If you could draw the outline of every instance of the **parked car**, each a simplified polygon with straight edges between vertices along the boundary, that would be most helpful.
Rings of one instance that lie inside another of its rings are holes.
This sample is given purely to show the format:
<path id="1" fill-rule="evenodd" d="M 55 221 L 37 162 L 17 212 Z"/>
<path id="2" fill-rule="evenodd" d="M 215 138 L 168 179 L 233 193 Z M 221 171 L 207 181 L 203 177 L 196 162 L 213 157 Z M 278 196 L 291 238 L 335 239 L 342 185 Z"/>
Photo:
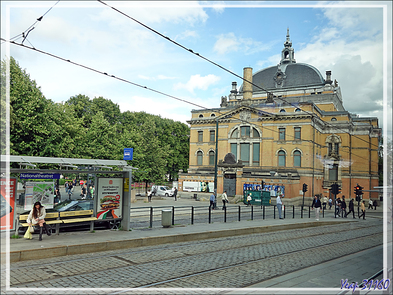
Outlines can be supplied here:
<path id="1" fill-rule="evenodd" d="M 93 205 L 94 200 L 67 200 L 63 201 L 56 205 L 52 208 L 46 209 L 46 213 L 55 212 L 75 211 L 86 210 L 93 210 L 94 203 Z M 80 222 L 78 223 L 64 224 L 60 224 L 60 230 L 85 230 L 90 228 L 90 222 Z M 95 222 L 94 228 L 111 228 L 118 227 L 120 222 L 119 220 L 100 220 Z M 25 232 L 27 228 L 23 227 L 19 227 L 19 233 Z M 47 225 L 53 232 L 56 225 Z M 19 215 L 26 215 L 30 213 L 30 211 L 25 211 Z M 37 226 L 36 229 L 37 232 Z"/>
<path id="2" fill-rule="evenodd" d="M 152 186 L 152 195 L 155 196 L 155 195 L 163 197 L 172 197 L 173 195 L 173 191 L 166 186 L 154 186 L 156 185 Z"/>

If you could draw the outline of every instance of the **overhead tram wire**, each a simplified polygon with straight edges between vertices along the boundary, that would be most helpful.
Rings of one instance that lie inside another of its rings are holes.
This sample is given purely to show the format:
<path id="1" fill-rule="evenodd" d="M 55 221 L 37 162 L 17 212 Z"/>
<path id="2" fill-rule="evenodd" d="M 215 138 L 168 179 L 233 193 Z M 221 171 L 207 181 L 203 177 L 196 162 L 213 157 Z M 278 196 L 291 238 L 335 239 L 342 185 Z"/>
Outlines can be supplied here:
<path id="1" fill-rule="evenodd" d="M 181 44 L 164 35 L 156 30 L 143 23 L 114 7 L 109 5 L 101 0 L 97 0 L 97 1 L 121 14 L 139 24 L 149 30 L 160 36 L 170 42 L 195 55 L 222 69 L 223 70 L 239 78 L 245 82 L 247 82 L 256 87 L 264 91 L 269 95 L 269 94 L 273 96 L 274 94 L 266 89 L 249 81 L 243 77 L 226 68 L 207 58 L 198 53 L 194 52 L 192 49 L 188 48 Z M 345 130 L 326 122 L 326 125 L 336 128 L 336 129 L 348 134 L 351 135 L 349 132 Z M 294 104 L 289 102 L 281 97 L 277 98 L 284 102 L 294 107 L 299 107 Z M 316 114 L 300 109 L 304 112 L 313 116 Z M 369 142 L 365 140 L 354 135 L 352 135 L 362 141 L 369 143 Z M 378 145 L 372 144 L 377 147 L 379 147 Z"/>
<path id="2" fill-rule="evenodd" d="M 206 110 L 212 109 L 194 103 L 157 90 L 139 84 L 122 78 L 111 75 L 105 72 L 101 71 L 95 69 L 72 61 L 48 52 L 43 51 L 36 48 L 27 46 L 23 44 L 1 38 L 2 41 L 35 51 L 42 54 L 61 60 L 86 69 L 118 80 L 139 87 L 168 97 L 177 100 L 197 107 Z M 227 115 L 230 117 L 245 123 L 253 125 L 258 126 L 257 123 L 253 123 L 233 116 L 231 115 Z M 279 133 L 279 131 L 269 128 L 265 126 L 261 127 L 272 132 Z M 270 113 L 263 111 L 263 113 L 267 115 L 274 116 L 275 114 Z M 215 111 L 221 115 L 225 115 L 226 114 L 219 111 Z M 312 139 L 306 141 L 313 143 Z M 260 111 L 254 108 L 258 112 Z"/>
<path id="3" fill-rule="evenodd" d="M 34 27 L 38 22 L 42 20 L 44 16 L 58 4 L 61 0 L 58 0 L 55 4 L 50 7 L 42 16 L 38 17 L 36 21 L 24 31 L 21 33 L 11 38 L 10 40 L 15 41 L 21 38 L 24 38 L 22 42 L 23 43 L 26 39 L 28 35 L 35 27 Z M 27 41 L 31 44 L 28 40 Z"/>

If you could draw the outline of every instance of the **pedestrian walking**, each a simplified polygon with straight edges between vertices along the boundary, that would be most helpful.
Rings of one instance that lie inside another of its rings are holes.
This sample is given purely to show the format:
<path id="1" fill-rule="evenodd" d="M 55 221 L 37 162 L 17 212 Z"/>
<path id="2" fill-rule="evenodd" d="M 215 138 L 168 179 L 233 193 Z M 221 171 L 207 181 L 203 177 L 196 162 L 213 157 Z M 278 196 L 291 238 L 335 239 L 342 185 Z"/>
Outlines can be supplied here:
<path id="1" fill-rule="evenodd" d="M 82 199 L 86 199 L 87 193 L 87 189 L 86 185 L 83 185 L 81 191 L 81 193 Z"/>
<path id="2" fill-rule="evenodd" d="M 321 202 L 316 194 L 312 203 L 312 208 L 314 208 L 315 212 L 315 217 L 318 222 L 319 220 L 319 214 L 321 207 Z"/>
<path id="3" fill-rule="evenodd" d="M 250 192 L 247 197 L 247 206 L 251 206 L 251 203 L 252 197 Z"/>
<path id="4" fill-rule="evenodd" d="M 228 199 L 226 191 L 224 191 L 224 192 L 221 196 L 223 204 L 223 206 L 222 210 L 225 210 L 226 206 L 226 203 L 228 203 Z"/>
<path id="5" fill-rule="evenodd" d="M 73 186 L 71 180 L 68 185 L 68 194 L 71 195 L 72 195 L 73 190 Z"/>
<path id="6" fill-rule="evenodd" d="M 352 211 L 353 215 L 353 218 L 355 218 L 354 205 L 354 201 L 355 200 L 351 199 L 348 206 L 349 208 L 349 210 L 345 217 L 347 217 Z"/>
<path id="7" fill-rule="evenodd" d="M 175 201 L 177 201 L 177 193 L 178 191 L 176 187 L 174 189 L 174 193 L 173 193 Z"/>
<path id="8" fill-rule="evenodd" d="M 214 191 L 210 197 L 210 204 L 209 209 L 210 209 L 214 210 L 215 209 L 214 206 L 215 198 L 215 194 Z"/>
<path id="9" fill-rule="evenodd" d="M 323 209 L 326 210 L 326 208 L 328 200 L 326 196 L 324 196 L 323 201 Z"/>
<path id="10" fill-rule="evenodd" d="M 369 200 L 369 204 L 368 209 L 373 209 L 373 202 L 371 198 Z"/>
<path id="11" fill-rule="evenodd" d="M 376 210 L 377 204 L 377 200 L 374 200 L 373 202 L 374 210 Z"/>
<path id="12" fill-rule="evenodd" d="M 147 193 L 148 198 L 148 202 L 151 202 L 152 194 L 152 193 L 149 189 Z"/>
<path id="13" fill-rule="evenodd" d="M 342 198 L 341 207 L 342 212 L 341 210 L 341 214 L 343 218 L 346 217 L 347 213 L 346 212 L 346 206 L 345 197 L 343 194 Z"/>
<path id="14" fill-rule="evenodd" d="M 329 203 L 329 211 L 331 209 L 333 201 L 332 203 L 332 200 L 330 196 L 328 203 Z"/>
<path id="15" fill-rule="evenodd" d="M 40 202 L 35 202 L 33 207 L 28 216 L 27 221 L 27 222 L 29 226 L 33 226 L 38 224 L 40 228 L 39 239 L 40 242 L 42 239 L 43 228 L 45 228 L 45 230 L 48 236 L 52 235 L 46 224 L 44 219 L 46 215 L 46 211 L 44 206 L 42 206 Z"/>
<path id="16" fill-rule="evenodd" d="M 362 216 L 364 220 L 365 218 L 365 201 L 363 200 L 361 204 L 361 210 L 362 214 L 359 216 L 359 220 Z"/>
<path id="17" fill-rule="evenodd" d="M 276 204 L 278 211 L 279 215 L 279 219 L 283 219 L 282 216 L 282 206 L 283 204 L 280 196 L 278 195 L 276 198 Z"/>

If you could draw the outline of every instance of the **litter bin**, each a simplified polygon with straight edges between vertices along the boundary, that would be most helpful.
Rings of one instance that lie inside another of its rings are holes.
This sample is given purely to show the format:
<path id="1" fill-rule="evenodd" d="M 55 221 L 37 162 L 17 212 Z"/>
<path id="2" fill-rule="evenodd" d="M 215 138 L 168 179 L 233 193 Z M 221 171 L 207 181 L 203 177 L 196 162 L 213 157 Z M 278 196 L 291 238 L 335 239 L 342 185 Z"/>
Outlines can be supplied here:
<path id="1" fill-rule="evenodd" d="M 170 227 L 172 224 L 172 210 L 170 209 L 166 209 L 162 210 L 162 226 L 165 227 Z"/>

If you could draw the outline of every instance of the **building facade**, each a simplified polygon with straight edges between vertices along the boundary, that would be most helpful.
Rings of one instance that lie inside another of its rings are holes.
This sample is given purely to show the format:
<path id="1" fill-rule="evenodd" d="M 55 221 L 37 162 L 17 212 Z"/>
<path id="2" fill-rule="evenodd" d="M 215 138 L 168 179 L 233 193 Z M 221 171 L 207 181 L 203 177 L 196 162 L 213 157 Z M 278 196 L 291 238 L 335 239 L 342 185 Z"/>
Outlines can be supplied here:
<path id="1" fill-rule="evenodd" d="M 206 183 L 203 188 L 212 191 L 216 178 L 218 195 L 226 190 L 230 196 L 242 195 L 245 185 L 264 183 L 270 185 L 285 187 L 285 198 L 297 205 L 303 198 L 302 188 L 304 183 L 309 185 L 305 197 L 309 199 L 316 194 L 329 196 L 331 184 L 338 183 L 341 187 L 341 196 L 354 197 L 353 189 L 358 183 L 367 191 L 378 185 L 378 149 L 381 130 L 375 117 L 359 117 L 344 110 L 340 87 L 337 82 L 331 80 L 331 72 L 327 71 L 325 77 L 312 65 L 296 62 L 288 30 L 279 64 L 253 73 L 253 68 L 244 68 L 243 83 L 240 88 L 233 81 L 229 96 L 221 97 L 220 107 L 211 109 L 193 110 L 191 118 L 188 122 L 191 126 L 190 137 L 189 168 L 188 172 L 179 174 L 179 189 L 184 191 L 201 190 L 196 183 Z M 364 194 L 364 198 L 377 198 L 377 194 L 369 193 Z"/>

